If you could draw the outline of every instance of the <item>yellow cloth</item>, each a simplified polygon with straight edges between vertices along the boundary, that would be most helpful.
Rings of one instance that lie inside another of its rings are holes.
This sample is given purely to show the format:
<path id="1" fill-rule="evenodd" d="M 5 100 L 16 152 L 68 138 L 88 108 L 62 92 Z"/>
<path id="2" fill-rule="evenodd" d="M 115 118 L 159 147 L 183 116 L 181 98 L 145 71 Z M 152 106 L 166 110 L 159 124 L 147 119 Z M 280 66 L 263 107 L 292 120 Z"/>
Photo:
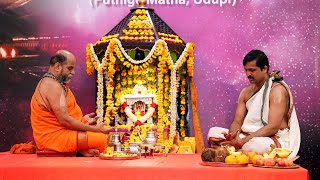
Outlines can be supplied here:
<path id="1" fill-rule="evenodd" d="M 180 154 L 192 154 L 195 152 L 192 152 L 191 146 L 179 146 L 179 149 L 177 153 Z"/>
<path id="2" fill-rule="evenodd" d="M 32 97 L 30 105 L 31 107 L 31 123 L 33 131 L 33 135 L 38 149 L 43 150 L 52 150 L 60 152 L 72 152 L 77 151 L 77 131 L 68 129 L 61 124 L 60 123 L 55 115 L 53 111 L 49 111 L 38 103 L 37 100 L 42 100 L 41 96 L 39 92 L 39 85 L 38 85 Z M 85 122 L 82 112 L 76 101 L 75 97 L 69 88 L 67 88 L 67 97 L 66 95 L 67 102 L 67 106 L 69 115 L 82 122 Z M 97 148 L 102 149 L 106 144 L 106 135 L 102 133 L 87 132 L 88 138 L 88 148 Z M 93 135 L 94 138 L 89 137 Z"/>
<path id="3" fill-rule="evenodd" d="M 188 142 L 188 145 L 189 143 L 194 154 L 196 152 L 196 148 L 195 137 L 185 137 L 184 140 L 186 142 Z"/>

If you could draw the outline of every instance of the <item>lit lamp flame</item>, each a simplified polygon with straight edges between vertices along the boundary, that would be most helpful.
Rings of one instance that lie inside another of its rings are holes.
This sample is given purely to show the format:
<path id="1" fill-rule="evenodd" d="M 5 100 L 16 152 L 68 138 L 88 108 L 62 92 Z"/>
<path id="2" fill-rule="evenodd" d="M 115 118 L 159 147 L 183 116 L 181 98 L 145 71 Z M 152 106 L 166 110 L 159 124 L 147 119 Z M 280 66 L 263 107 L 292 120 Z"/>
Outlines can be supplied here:
<path id="1" fill-rule="evenodd" d="M 0 47 L 0 54 L 2 58 L 6 58 L 7 54 L 4 48 Z"/>
<path id="2" fill-rule="evenodd" d="M 12 49 L 11 53 L 11 57 L 14 58 L 16 56 L 16 52 L 15 49 Z"/>

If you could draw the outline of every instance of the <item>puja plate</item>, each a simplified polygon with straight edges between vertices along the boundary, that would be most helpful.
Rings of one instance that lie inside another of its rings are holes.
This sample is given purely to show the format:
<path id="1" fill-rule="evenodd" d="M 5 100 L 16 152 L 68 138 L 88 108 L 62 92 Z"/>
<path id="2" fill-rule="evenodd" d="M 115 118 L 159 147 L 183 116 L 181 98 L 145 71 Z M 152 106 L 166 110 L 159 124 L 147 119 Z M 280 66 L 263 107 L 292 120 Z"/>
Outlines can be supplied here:
<path id="1" fill-rule="evenodd" d="M 133 156 L 107 156 L 101 155 L 100 154 L 99 159 L 104 160 L 132 160 L 140 158 L 137 156 L 139 155 Z"/>
<path id="2" fill-rule="evenodd" d="M 249 164 L 247 163 L 231 163 L 215 162 L 203 162 L 203 161 L 198 164 L 205 166 L 218 167 L 245 167 Z"/>
<path id="3" fill-rule="evenodd" d="M 166 153 L 153 153 L 154 156 L 166 156 Z"/>
<path id="4" fill-rule="evenodd" d="M 271 166 L 263 166 L 252 164 L 253 167 L 266 168 L 282 169 L 295 169 L 301 167 L 299 165 L 295 164 L 294 164 L 291 166 L 277 166 L 279 165 Z"/>

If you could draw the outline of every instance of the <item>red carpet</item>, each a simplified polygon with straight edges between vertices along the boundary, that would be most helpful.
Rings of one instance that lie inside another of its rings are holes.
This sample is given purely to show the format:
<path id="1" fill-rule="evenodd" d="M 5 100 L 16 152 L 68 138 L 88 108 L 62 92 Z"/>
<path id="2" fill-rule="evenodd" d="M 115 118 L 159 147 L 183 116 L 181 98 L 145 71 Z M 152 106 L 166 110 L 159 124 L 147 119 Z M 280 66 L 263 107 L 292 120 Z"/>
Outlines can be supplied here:
<path id="1" fill-rule="evenodd" d="M 111 179 L 116 180 L 128 179 L 133 180 L 139 179 L 150 180 L 176 180 L 180 179 L 185 180 L 195 180 L 212 179 L 225 180 L 234 179 L 271 180 L 308 180 L 309 178 L 307 170 L 303 168 L 291 169 L 281 169 L 259 168 L 250 166 L 234 168 L 228 167 L 208 167 L 198 164 L 201 160 L 200 155 L 168 155 L 168 157 L 150 157 L 133 160 L 101 160 L 96 157 L 92 158 L 80 157 L 38 157 L 34 154 L 30 155 L 21 155 L 5 153 L 0 153 L 0 180 L 14 180 L 19 179 L 28 180 L 32 179 L 43 180 L 57 179 L 62 180 L 68 180 L 73 179 L 82 180 L 96 180 L 100 179 L 107 180 Z"/>

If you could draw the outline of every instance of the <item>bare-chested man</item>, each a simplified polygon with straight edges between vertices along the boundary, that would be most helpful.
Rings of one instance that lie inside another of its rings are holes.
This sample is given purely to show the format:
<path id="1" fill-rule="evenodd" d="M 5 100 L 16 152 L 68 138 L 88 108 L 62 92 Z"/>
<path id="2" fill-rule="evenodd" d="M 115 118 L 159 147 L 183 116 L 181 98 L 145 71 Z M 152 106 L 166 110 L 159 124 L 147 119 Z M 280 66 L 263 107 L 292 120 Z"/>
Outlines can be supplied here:
<path id="1" fill-rule="evenodd" d="M 243 64 L 246 75 L 252 85 L 244 88 L 239 95 L 238 103 L 234 120 L 229 129 L 214 127 L 209 130 L 208 137 L 209 143 L 214 147 L 222 143 L 227 144 L 231 144 L 237 148 L 241 148 L 246 151 L 251 151 L 259 153 L 267 152 L 271 144 L 283 147 L 293 151 L 289 157 L 295 157 L 300 147 L 300 131 L 296 113 L 293 106 L 293 100 L 292 95 L 287 85 L 283 82 L 281 77 L 277 74 L 279 72 L 274 72 L 269 75 L 269 62 L 267 56 L 261 50 L 252 50 L 243 58 Z"/>
<path id="2" fill-rule="evenodd" d="M 95 125 L 98 117 L 93 113 L 83 116 L 82 112 L 75 99 L 73 94 L 67 85 L 75 73 L 76 59 L 73 54 L 65 50 L 61 50 L 51 57 L 49 70 L 43 77 L 38 84 L 31 100 L 31 124 L 35 141 L 39 150 L 51 150 L 61 152 L 74 152 L 78 151 L 85 156 L 96 156 L 106 147 L 109 129 L 105 128 L 103 122 Z"/>

